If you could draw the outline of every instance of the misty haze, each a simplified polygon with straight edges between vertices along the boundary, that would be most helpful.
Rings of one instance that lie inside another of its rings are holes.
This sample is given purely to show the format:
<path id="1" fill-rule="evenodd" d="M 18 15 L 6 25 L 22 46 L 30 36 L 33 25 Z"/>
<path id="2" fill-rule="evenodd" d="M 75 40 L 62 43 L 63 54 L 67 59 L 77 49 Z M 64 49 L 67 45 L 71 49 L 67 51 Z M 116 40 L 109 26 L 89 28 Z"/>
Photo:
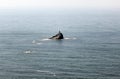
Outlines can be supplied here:
<path id="1" fill-rule="evenodd" d="M 120 77 L 120 9 L 120 0 L 0 0 L 0 79 L 119 79 Z M 62 38 L 58 39 L 60 34 L 62 34 Z"/>

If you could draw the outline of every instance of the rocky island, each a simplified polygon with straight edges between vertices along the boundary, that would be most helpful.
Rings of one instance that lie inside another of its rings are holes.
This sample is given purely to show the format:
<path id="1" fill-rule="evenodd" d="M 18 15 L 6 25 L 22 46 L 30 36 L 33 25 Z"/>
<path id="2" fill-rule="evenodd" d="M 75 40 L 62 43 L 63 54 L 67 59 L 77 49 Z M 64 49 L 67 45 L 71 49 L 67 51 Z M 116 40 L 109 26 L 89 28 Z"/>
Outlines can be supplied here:
<path id="1" fill-rule="evenodd" d="M 59 31 L 57 34 L 49 38 L 50 39 L 55 39 L 59 40 L 60 39 L 64 39 L 64 38 L 63 34 Z"/>

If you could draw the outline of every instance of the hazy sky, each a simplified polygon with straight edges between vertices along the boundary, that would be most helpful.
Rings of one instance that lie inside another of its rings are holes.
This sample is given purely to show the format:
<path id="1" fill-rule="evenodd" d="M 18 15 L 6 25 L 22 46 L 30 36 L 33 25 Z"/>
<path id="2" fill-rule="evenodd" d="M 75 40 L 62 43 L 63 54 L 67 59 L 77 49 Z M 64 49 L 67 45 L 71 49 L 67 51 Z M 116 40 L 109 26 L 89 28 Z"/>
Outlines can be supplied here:
<path id="1" fill-rule="evenodd" d="M 0 9 L 14 9 L 25 8 L 27 9 L 34 8 L 32 9 L 37 8 L 84 8 L 82 9 L 86 8 L 105 9 L 120 9 L 120 0 L 0 0 Z"/>

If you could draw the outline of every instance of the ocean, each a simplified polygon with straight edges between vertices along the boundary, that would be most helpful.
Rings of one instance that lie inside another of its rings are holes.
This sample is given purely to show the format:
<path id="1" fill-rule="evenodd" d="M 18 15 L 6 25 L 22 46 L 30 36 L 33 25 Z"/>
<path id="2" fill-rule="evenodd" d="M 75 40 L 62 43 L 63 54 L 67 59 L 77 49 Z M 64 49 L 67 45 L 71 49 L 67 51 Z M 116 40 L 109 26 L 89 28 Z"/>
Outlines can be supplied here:
<path id="1" fill-rule="evenodd" d="M 5 12 L 1 12 L 0 15 L 0 79 L 120 79 L 120 12 L 110 11 L 79 11 L 75 10 L 71 11 L 58 11 L 60 10 L 53 11 L 47 10 L 49 11 L 39 11 L 35 10 L 37 11 L 21 11 Z M 59 30 L 63 33 L 65 39 L 61 40 L 53 40 L 47 39 L 54 35 L 57 34 Z"/>

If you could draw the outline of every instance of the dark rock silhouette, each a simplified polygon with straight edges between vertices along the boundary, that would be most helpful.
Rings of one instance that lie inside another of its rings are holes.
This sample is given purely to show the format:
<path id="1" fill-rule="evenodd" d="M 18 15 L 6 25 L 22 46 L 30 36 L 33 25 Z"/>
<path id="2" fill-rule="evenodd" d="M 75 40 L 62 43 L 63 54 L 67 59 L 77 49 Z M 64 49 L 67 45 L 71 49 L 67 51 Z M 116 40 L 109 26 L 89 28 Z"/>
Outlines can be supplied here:
<path id="1" fill-rule="evenodd" d="M 48 39 L 64 39 L 64 36 L 63 35 L 59 30 L 58 34 L 55 35 Z"/>

